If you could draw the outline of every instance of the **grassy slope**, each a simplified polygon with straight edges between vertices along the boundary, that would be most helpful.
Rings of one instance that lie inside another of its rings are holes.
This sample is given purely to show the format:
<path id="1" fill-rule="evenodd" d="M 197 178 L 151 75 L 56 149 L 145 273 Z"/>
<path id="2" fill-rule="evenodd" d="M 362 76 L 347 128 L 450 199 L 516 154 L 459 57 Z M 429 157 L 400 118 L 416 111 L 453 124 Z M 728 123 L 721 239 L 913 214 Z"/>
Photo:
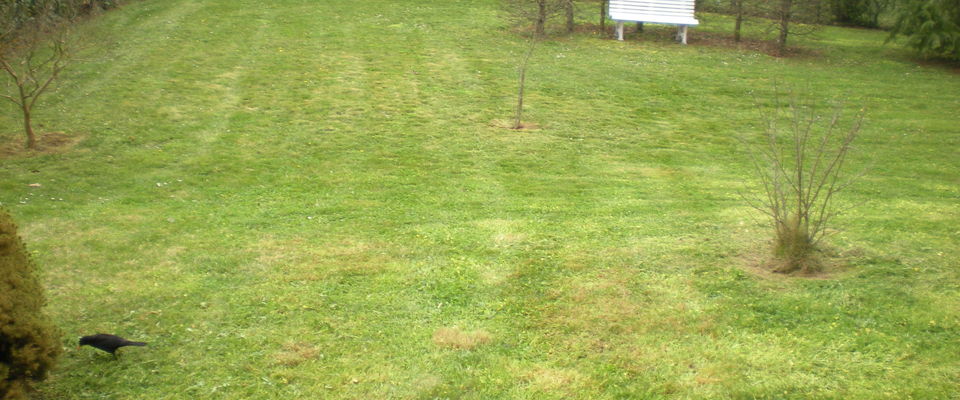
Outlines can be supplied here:
<path id="1" fill-rule="evenodd" d="M 12 210 L 46 275 L 51 312 L 72 347 L 76 336 L 102 330 L 150 342 L 150 348 L 127 350 L 117 363 L 88 349 L 68 351 L 42 393 L 45 398 L 327 397 L 336 398 L 617 398 L 622 397 L 929 398 L 958 396 L 960 311 L 957 257 L 960 79 L 952 73 L 911 63 L 899 49 L 880 47 L 881 33 L 830 28 L 805 44 L 822 50 L 817 57 L 781 60 L 750 52 L 702 46 L 680 46 L 657 39 L 620 43 L 587 34 L 552 39 L 538 51 L 530 77 L 528 118 L 543 129 L 518 133 L 495 126 L 510 115 L 516 61 L 523 43 L 498 20 L 492 1 L 274 1 L 136 2 L 87 26 L 96 41 L 38 113 L 38 122 L 86 138 L 68 154 L 1 160 L 0 203 Z M 837 222 L 844 230 L 830 239 L 850 266 L 827 280 L 773 279 L 745 273 L 742 267 L 766 245 L 767 229 L 736 195 L 749 171 L 734 137 L 757 126 L 752 95 L 766 99 L 774 81 L 805 87 L 826 99 L 844 97 L 871 110 L 860 153 L 879 162 L 848 199 L 865 203 Z M 450 349 L 433 343 L 439 327 L 487 331 L 493 340 L 472 349 Z M 16 135 L 13 109 L 0 116 L 3 135 Z M 726 21 L 715 16 L 701 31 L 724 29 Z"/>

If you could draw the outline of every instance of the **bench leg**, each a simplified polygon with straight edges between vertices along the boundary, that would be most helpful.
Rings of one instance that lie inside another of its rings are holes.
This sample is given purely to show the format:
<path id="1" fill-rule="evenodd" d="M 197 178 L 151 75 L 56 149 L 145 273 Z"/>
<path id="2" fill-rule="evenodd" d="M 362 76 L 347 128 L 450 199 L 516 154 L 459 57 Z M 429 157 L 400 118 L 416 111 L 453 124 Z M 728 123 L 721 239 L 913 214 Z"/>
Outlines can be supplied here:
<path id="1" fill-rule="evenodd" d="M 681 42 L 682 44 L 686 45 L 687 43 L 687 28 L 689 28 L 685 25 L 681 25 L 683 26 L 679 26 L 677 40 Z"/>
<path id="2" fill-rule="evenodd" d="M 621 21 L 617 21 L 616 26 L 616 32 L 617 40 L 622 41 L 624 40 L 623 34 L 624 30 L 624 23 Z"/>

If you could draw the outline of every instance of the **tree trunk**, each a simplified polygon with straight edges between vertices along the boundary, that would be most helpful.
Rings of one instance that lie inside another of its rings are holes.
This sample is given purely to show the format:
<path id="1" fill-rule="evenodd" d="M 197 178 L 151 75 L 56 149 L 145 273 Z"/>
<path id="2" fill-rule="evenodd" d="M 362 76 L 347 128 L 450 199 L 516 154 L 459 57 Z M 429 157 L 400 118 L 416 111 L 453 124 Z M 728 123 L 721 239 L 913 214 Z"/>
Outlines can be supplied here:
<path id="1" fill-rule="evenodd" d="M 600 21 L 599 23 L 601 31 L 605 31 L 605 24 L 607 13 L 606 15 L 607 1 L 609 0 L 600 0 L 599 5 L 600 3 Z"/>
<path id="2" fill-rule="evenodd" d="M 27 137 L 26 146 L 29 149 L 34 149 L 36 146 L 36 139 L 34 131 L 32 127 L 31 116 L 31 110 L 29 105 L 25 101 L 21 108 L 23 113 L 24 121 L 24 127 L 25 133 Z"/>
<path id="3" fill-rule="evenodd" d="M 538 10 L 536 22 L 535 35 L 545 35 L 545 25 L 547 17 L 547 7 L 546 0 L 538 0 Z"/>
<path id="4" fill-rule="evenodd" d="M 525 87 L 525 77 L 530 59 L 541 36 L 535 35 L 531 40 L 527 49 L 522 58 L 518 67 L 518 88 L 517 105 L 512 129 L 520 129 L 523 127 L 522 122 L 523 106 Z"/>
<path id="5" fill-rule="evenodd" d="M 779 32 L 777 40 L 777 49 L 778 55 L 782 55 L 785 53 L 787 40 L 789 31 L 789 25 L 791 18 L 792 4 L 792 0 L 781 0 L 779 14 Z"/>
<path id="6" fill-rule="evenodd" d="M 575 20 L 574 5 L 573 0 L 565 0 L 564 5 L 566 16 L 566 29 L 568 33 L 573 33 L 575 26 Z"/>
<path id="7" fill-rule="evenodd" d="M 738 44 L 741 40 L 741 30 L 743 18 L 743 0 L 735 0 L 734 3 L 735 25 L 734 28 L 734 39 Z"/>

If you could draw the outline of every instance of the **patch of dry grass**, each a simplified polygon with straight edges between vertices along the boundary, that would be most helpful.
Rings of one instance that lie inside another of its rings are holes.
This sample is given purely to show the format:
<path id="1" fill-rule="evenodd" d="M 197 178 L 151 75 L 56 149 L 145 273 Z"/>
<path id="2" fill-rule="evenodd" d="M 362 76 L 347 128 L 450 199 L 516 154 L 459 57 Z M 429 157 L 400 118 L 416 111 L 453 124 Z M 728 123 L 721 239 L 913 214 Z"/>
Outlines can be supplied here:
<path id="1" fill-rule="evenodd" d="M 435 345 L 442 347 L 466 350 L 470 350 L 482 345 L 490 342 L 494 337 L 488 332 L 481 329 L 471 331 L 467 331 L 457 326 L 451 327 L 444 327 L 435 331 L 432 340 Z"/>
<path id="2" fill-rule="evenodd" d="M 293 367 L 313 359 L 317 358 L 320 353 L 318 348 L 311 344 L 303 342 L 288 342 L 283 344 L 282 350 L 272 355 L 275 364 L 288 367 Z"/>
<path id="3" fill-rule="evenodd" d="M 588 376 L 575 369 L 559 368 L 553 368 L 539 365 L 519 373 L 519 378 L 528 385 L 535 391 L 555 394 L 565 396 L 573 396 L 585 387 L 593 383 Z"/>

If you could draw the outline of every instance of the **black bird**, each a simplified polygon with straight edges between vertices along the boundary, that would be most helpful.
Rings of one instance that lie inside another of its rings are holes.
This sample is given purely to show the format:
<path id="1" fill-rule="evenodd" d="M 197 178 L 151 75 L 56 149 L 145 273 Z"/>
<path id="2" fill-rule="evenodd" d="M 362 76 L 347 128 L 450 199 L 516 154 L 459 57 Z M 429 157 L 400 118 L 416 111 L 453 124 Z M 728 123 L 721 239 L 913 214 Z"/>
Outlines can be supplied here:
<path id="1" fill-rule="evenodd" d="M 82 337 L 79 340 L 79 346 L 88 345 L 110 353 L 116 357 L 115 351 L 120 347 L 129 346 L 146 346 L 147 344 L 143 342 L 134 342 L 115 335 L 100 333 Z"/>

